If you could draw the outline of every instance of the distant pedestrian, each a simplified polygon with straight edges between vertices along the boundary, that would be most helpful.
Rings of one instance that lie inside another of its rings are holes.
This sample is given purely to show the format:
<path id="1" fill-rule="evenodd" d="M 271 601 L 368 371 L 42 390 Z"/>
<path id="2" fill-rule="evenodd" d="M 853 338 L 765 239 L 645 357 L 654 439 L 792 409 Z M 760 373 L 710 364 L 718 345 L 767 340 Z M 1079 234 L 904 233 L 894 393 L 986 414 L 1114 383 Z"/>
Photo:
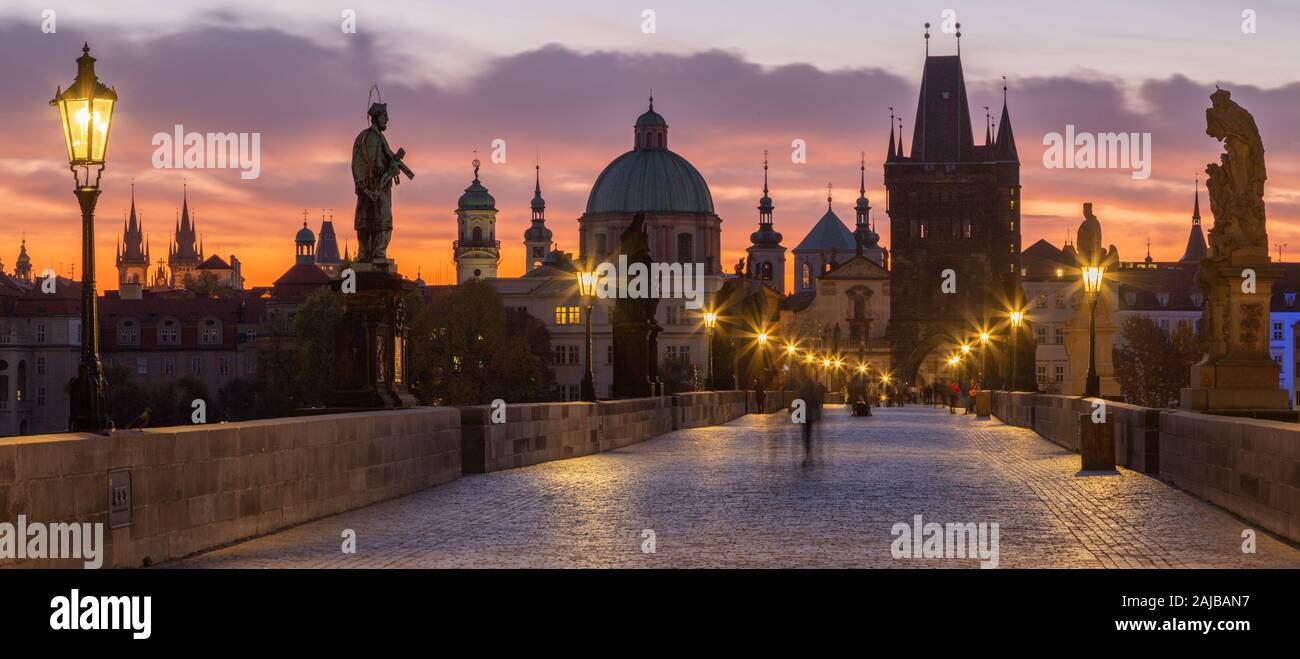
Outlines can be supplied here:
<path id="1" fill-rule="evenodd" d="M 802 464 L 807 467 L 812 461 L 812 445 L 816 423 L 820 422 L 824 397 L 824 390 L 822 386 L 816 379 L 810 368 L 805 368 L 804 376 L 798 390 L 798 398 L 804 402 L 805 416 L 802 431 L 802 435 L 804 447 L 804 459 Z"/>

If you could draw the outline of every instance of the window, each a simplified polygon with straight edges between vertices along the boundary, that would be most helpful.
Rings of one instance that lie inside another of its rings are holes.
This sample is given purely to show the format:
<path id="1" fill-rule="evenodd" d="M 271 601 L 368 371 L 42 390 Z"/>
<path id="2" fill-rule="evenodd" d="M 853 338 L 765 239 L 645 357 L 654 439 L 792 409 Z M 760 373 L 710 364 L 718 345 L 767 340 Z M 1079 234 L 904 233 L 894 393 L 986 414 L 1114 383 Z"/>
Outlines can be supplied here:
<path id="1" fill-rule="evenodd" d="M 808 262 L 803 262 L 801 269 L 801 282 L 803 288 L 809 288 L 811 285 L 811 270 Z"/>
<path id="2" fill-rule="evenodd" d="M 577 345 L 558 345 L 554 347 L 554 356 L 555 364 L 560 365 L 575 365 L 579 363 L 579 350 Z"/>
<path id="3" fill-rule="evenodd" d="M 560 325 L 570 325 L 579 324 L 581 321 L 580 307 L 576 306 L 561 306 L 556 308 L 555 313 L 555 324 Z"/>
<path id="4" fill-rule="evenodd" d="M 677 305 L 668 305 L 666 314 L 667 316 L 667 324 L 672 325 L 682 325 L 686 324 L 686 313 L 684 307 Z"/>
<path id="5" fill-rule="evenodd" d="M 1035 332 L 1036 338 L 1038 344 L 1046 344 L 1047 340 L 1046 327 L 1040 326 L 1035 328 Z"/>
<path id="6" fill-rule="evenodd" d="M 138 328 L 133 320 L 123 320 L 118 329 L 118 343 L 121 345 L 136 345 L 138 342 Z"/>
<path id="7" fill-rule="evenodd" d="M 668 359 L 681 359 L 690 362 L 690 346 L 668 346 L 666 355 Z"/>
<path id="8" fill-rule="evenodd" d="M 1065 297 L 1063 292 L 1057 292 L 1055 295 L 1055 308 L 1060 309 L 1065 309 Z"/>
<path id="9" fill-rule="evenodd" d="M 139 375 L 148 375 L 148 362 L 147 358 L 143 357 L 137 357 L 136 362 L 136 373 Z"/>
<path id="10" fill-rule="evenodd" d="M 1040 383 L 1046 383 L 1047 374 L 1047 367 L 1044 365 L 1038 365 L 1036 368 L 1037 381 Z"/>
<path id="11" fill-rule="evenodd" d="M 166 375 L 170 375 L 174 374 L 174 359 L 171 357 L 163 357 L 163 373 Z"/>
<path id="12" fill-rule="evenodd" d="M 1054 344 L 1063 344 L 1063 327 L 1056 327 L 1054 331 Z"/>
<path id="13" fill-rule="evenodd" d="M 1297 293 L 1293 291 L 1285 291 L 1284 296 L 1285 302 L 1287 306 L 1293 306 L 1296 300 Z"/>
<path id="14" fill-rule="evenodd" d="M 595 235 L 595 251 L 598 258 L 604 258 L 608 252 L 606 234 L 601 234 Z"/>
<path id="15" fill-rule="evenodd" d="M 760 276 L 763 281 L 770 281 L 773 277 L 773 265 L 769 262 L 764 262 L 760 264 Z"/>
<path id="16" fill-rule="evenodd" d="M 580 394 L 579 385 L 575 384 L 561 384 L 556 387 L 558 397 L 564 401 L 574 401 L 579 400 Z"/>
<path id="17" fill-rule="evenodd" d="M 1039 294 L 1036 299 L 1036 307 L 1041 309 L 1046 307 L 1046 294 Z"/>
<path id="18" fill-rule="evenodd" d="M 191 373 L 197 375 L 201 374 L 202 370 L 201 365 L 201 358 L 196 356 L 191 358 Z"/>
<path id="19" fill-rule="evenodd" d="M 1136 302 L 1136 293 L 1132 292 L 1126 292 L 1124 295 L 1126 305 L 1130 307 L 1135 306 Z"/>
<path id="20" fill-rule="evenodd" d="M 45 364 L 45 357 L 37 357 L 36 362 L 36 375 L 45 375 L 46 371 Z"/>
<path id="21" fill-rule="evenodd" d="M 177 321 L 170 319 L 162 321 L 159 330 L 159 344 L 174 345 L 179 343 L 179 325 Z"/>
<path id="22" fill-rule="evenodd" d="M 1065 369 L 1063 365 L 1055 365 L 1055 383 L 1062 383 L 1064 380 L 1064 373 Z"/>
<path id="23" fill-rule="evenodd" d="M 37 406 L 46 406 L 46 389 L 43 387 L 39 387 L 37 390 L 36 403 Z"/>
<path id="24" fill-rule="evenodd" d="M 1168 333 L 1170 329 L 1170 324 L 1169 319 L 1159 319 L 1159 325 L 1160 329 L 1165 332 Z"/>
<path id="25" fill-rule="evenodd" d="M 680 233 L 677 237 L 677 263 L 688 263 L 693 262 L 693 236 L 689 233 Z"/>
<path id="26" fill-rule="evenodd" d="M 1157 295 L 1160 306 L 1164 307 L 1168 306 L 1170 294 L 1166 292 L 1161 292 Z"/>
<path id="27" fill-rule="evenodd" d="M 254 342 L 257 338 L 257 328 L 247 328 L 245 331 L 245 338 L 246 342 Z"/>
<path id="28" fill-rule="evenodd" d="M 972 230 L 972 226 L 968 221 L 964 225 L 964 238 L 971 239 L 973 234 Z"/>
<path id="29" fill-rule="evenodd" d="M 204 320 L 201 326 L 200 343 L 209 345 L 221 343 L 221 327 L 219 322 L 214 319 L 210 318 Z"/>
<path id="30" fill-rule="evenodd" d="M 230 370 L 230 360 L 228 356 L 220 356 L 218 364 L 219 373 L 223 375 L 229 374 Z"/>
<path id="31" fill-rule="evenodd" d="M 1283 322 L 1274 322 L 1272 325 L 1272 339 L 1276 341 L 1283 340 Z"/>
<path id="32" fill-rule="evenodd" d="M 35 335 L 36 339 L 36 343 L 45 343 L 46 339 L 46 326 L 42 323 L 38 323 L 36 326 L 36 330 Z"/>
<path id="33" fill-rule="evenodd" d="M 926 225 L 923 221 L 919 226 L 919 237 L 922 239 L 926 238 L 927 233 L 926 230 Z"/>

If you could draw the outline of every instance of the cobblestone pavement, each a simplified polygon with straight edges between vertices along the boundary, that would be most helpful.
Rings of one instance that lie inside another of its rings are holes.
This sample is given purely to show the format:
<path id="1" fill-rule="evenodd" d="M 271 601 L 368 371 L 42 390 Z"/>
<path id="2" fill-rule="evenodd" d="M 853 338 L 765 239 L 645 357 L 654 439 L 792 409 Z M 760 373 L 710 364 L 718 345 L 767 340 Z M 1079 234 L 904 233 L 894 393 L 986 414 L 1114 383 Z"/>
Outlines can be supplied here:
<path id="1" fill-rule="evenodd" d="M 1126 470 L 1104 474 L 1079 474 L 1079 457 L 1027 430 L 931 408 L 878 409 L 872 418 L 853 418 L 840 410 L 830 411 L 820 429 L 813 465 L 802 466 L 802 445 L 786 414 L 750 415 L 723 426 L 680 431 L 607 453 L 465 478 L 436 488 L 317 521 L 174 563 L 175 567 L 913 567 L 976 567 L 979 559 L 893 559 L 891 527 L 921 514 L 925 523 L 998 523 L 1000 567 L 1300 567 L 1300 551 L 1260 531 L 1256 555 L 1241 552 L 1243 521 L 1148 476 Z M 341 553 L 343 529 L 356 531 L 357 554 Z M 655 553 L 642 552 L 645 529 L 654 530 Z"/>

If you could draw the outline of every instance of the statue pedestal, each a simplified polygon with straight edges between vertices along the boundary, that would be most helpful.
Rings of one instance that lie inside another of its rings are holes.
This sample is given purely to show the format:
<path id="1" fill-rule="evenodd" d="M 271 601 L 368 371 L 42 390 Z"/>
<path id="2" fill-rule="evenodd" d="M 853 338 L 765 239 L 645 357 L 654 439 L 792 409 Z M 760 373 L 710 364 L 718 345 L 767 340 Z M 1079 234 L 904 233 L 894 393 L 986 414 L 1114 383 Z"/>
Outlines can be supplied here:
<path id="1" fill-rule="evenodd" d="M 656 364 L 657 358 L 657 336 L 660 330 L 651 322 L 626 321 L 619 318 L 617 313 L 612 326 L 613 352 L 612 369 L 613 375 L 612 398 L 634 398 L 658 395 Z"/>
<path id="2" fill-rule="evenodd" d="M 1206 356 L 1191 369 L 1191 386 L 1181 391 L 1181 405 L 1183 409 L 1222 414 L 1245 414 L 1289 409 L 1288 392 L 1280 388 L 1279 367 L 1269 355 L 1270 304 L 1273 285 L 1282 275 L 1282 268 L 1272 264 L 1266 254 L 1244 249 L 1229 258 L 1216 262 L 1206 259 L 1197 276 L 1197 282 L 1206 297 L 1202 331 L 1207 333 L 1209 346 Z M 1243 292 L 1244 271 L 1253 271 L 1255 280 L 1254 293 Z"/>
<path id="3" fill-rule="evenodd" d="M 335 361 L 337 381 L 327 403 L 330 407 L 352 409 L 376 409 L 414 407 L 417 403 L 406 382 L 407 360 L 406 297 L 416 289 L 414 284 L 377 267 L 355 267 L 356 292 L 343 294 L 344 314 L 335 333 Z M 343 280 L 334 280 L 330 286 L 336 291 L 341 291 Z"/>

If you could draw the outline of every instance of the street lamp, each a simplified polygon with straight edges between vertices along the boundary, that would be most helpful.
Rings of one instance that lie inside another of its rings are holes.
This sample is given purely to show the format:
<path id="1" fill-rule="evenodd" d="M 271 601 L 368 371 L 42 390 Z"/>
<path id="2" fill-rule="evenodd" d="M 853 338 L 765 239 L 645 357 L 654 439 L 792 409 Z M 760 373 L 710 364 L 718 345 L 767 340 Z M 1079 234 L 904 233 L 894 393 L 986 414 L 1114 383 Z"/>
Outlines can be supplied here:
<path id="1" fill-rule="evenodd" d="M 1011 372 L 1011 392 L 1016 390 L 1018 372 L 1016 366 L 1020 328 L 1024 319 L 1024 313 L 1020 310 L 1014 310 L 1010 312 L 1010 322 L 1012 327 Z"/>
<path id="2" fill-rule="evenodd" d="M 1100 397 L 1099 379 L 1096 369 L 1096 311 L 1104 273 L 1104 266 L 1087 266 L 1082 269 L 1082 276 L 1084 288 L 1090 299 L 1089 324 L 1089 365 L 1085 385 L 1084 397 Z"/>
<path id="3" fill-rule="evenodd" d="M 711 392 L 714 388 L 713 375 L 713 351 L 712 347 L 714 332 L 717 322 L 717 314 L 711 310 L 704 313 L 704 322 L 707 332 L 707 387 Z"/>
<path id="4" fill-rule="evenodd" d="M 980 332 L 979 337 L 981 345 L 981 365 L 979 379 L 980 388 L 983 389 L 985 383 L 988 346 L 991 339 L 990 332 Z"/>
<path id="5" fill-rule="evenodd" d="M 94 210 L 101 191 L 99 186 L 104 166 L 112 115 L 117 98 L 116 92 L 99 81 L 94 70 L 95 59 L 89 55 L 89 47 L 86 43 L 81 57 L 77 59 L 78 71 L 72 85 L 66 90 L 58 90 L 49 105 L 58 107 L 71 170 L 74 175 L 74 193 L 78 200 L 82 215 L 82 274 L 81 353 L 77 379 L 71 389 L 70 429 L 74 431 L 101 432 L 112 427 L 106 408 L 106 384 L 99 352 L 99 334 L 95 274 L 94 229 Z M 90 177 L 92 167 L 95 171 L 93 184 Z"/>
<path id="6" fill-rule="evenodd" d="M 594 387 L 593 362 L 592 329 L 591 318 L 593 306 L 592 300 L 595 295 L 596 281 L 596 273 L 591 271 L 577 271 L 579 293 L 585 304 L 585 367 L 581 387 L 581 397 L 583 401 L 593 402 L 597 400 Z"/>

